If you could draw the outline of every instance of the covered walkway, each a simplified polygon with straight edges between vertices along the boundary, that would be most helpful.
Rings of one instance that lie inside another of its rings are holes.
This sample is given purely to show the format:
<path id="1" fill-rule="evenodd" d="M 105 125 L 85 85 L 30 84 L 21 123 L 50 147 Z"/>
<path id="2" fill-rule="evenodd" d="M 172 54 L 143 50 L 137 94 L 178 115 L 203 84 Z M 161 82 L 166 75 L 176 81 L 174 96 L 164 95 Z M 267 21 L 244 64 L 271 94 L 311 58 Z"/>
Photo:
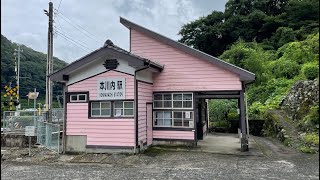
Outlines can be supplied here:
<path id="1" fill-rule="evenodd" d="M 249 145 L 250 151 L 242 152 L 240 150 L 240 139 L 237 134 L 219 133 L 210 133 L 206 136 L 205 136 L 203 140 L 199 140 L 197 144 L 198 146 L 197 151 L 213 153 L 221 154 L 238 155 L 251 155 L 258 156 L 263 155 L 262 151 L 258 148 L 258 146 L 255 141 L 251 138 L 249 138 Z"/>

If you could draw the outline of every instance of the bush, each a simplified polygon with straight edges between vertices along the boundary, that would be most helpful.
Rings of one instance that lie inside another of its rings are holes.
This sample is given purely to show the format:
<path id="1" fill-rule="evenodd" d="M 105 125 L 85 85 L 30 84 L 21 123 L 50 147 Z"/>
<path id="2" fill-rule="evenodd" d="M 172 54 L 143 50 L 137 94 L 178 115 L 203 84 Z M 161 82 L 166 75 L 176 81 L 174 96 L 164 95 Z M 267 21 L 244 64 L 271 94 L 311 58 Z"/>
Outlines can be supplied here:
<path id="1" fill-rule="evenodd" d="M 319 144 L 319 135 L 315 133 L 310 133 L 312 134 L 306 134 L 305 137 L 304 135 L 302 139 L 305 144 L 309 146 L 318 146 Z"/>
<path id="2" fill-rule="evenodd" d="M 280 60 L 273 62 L 274 63 L 270 66 L 274 66 L 272 68 L 272 72 L 273 72 L 276 78 L 285 78 L 290 79 L 299 74 L 300 70 L 300 67 L 298 63 L 294 61 L 288 60 Z"/>
<path id="3" fill-rule="evenodd" d="M 228 120 L 238 120 L 239 118 L 239 114 L 236 112 L 230 112 L 228 115 Z"/>
<path id="4" fill-rule="evenodd" d="M 299 149 L 301 152 L 306 153 L 311 153 L 311 154 L 315 153 L 315 150 L 311 149 L 310 147 L 304 146 L 300 146 Z"/>
<path id="5" fill-rule="evenodd" d="M 303 73 L 305 77 L 309 80 L 313 80 L 319 76 L 319 65 L 315 63 L 307 63 L 303 65 L 302 70 Z"/>
<path id="6" fill-rule="evenodd" d="M 300 124 L 303 128 L 310 129 L 314 129 L 319 128 L 319 106 L 315 106 L 310 108 L 310 111 L 307 116 L 305 116 Z"/>

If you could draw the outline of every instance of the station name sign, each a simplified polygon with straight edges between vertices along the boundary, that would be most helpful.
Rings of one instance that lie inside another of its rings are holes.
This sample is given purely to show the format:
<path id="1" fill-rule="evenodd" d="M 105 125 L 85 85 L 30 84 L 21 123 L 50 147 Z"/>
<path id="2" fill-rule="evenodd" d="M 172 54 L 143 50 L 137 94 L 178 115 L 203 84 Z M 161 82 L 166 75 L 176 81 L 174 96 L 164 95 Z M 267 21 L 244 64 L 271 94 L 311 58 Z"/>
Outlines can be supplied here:
<path id="1" fill-rule="evenodd" d="M 105 78 L 101 79 L 98 79 L 97 86 L 97 100 L 104 100 L 121 99 L 125 99 L 125 78 Z"/>

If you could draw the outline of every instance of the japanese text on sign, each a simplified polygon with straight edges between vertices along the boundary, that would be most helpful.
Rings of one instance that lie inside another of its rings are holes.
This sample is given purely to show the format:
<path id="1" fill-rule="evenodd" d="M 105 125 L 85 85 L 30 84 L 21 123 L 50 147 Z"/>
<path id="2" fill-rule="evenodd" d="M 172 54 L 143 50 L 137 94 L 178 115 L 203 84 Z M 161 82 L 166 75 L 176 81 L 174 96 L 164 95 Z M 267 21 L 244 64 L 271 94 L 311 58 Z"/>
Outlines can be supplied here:
<path id="1" fill-rule="evenodd" d="M 106 78 L 102 79 L 98 79 L 97 86 L 97 99 L 100 100 L 119 99 L 125 99 L 125 78 Z"/>

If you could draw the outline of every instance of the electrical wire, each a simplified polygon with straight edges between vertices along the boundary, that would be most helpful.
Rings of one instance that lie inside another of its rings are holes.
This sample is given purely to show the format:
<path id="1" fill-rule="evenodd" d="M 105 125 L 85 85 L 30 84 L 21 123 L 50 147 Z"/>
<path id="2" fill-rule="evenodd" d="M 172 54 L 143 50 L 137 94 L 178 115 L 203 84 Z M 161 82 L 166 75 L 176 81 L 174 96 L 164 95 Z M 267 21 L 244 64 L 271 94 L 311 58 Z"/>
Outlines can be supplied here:
<path id="1" fill-rule="evenodd" d="M 55 29 L 55 33 L 57 33 L 61 37 L 75 45 L 80 48 L 88 52 L 94 51 L 92 50 L 91 49 L 76 41 L 66 35 L 65 35 L 62 33 L 56 30 Z"/>
<path id="2" fill-rule="evenodd" d="M 74 40 L 76 39 L 61 29 L 55 26 L 54 26 L 57 32 L 58 31 L 60 33 L 61 33 L 74 41 L 86 47 L 86 48 L 92 50 L 86 46 L 84 45 L 87 44 L 79 40 Z"/>
<path id="3" fill-rule="evenodd" d="M 86 30 L 81 26 L 75 23 L 70 19 L 64 15 L 56 9 L 53 10 L 55 10 L 55 14 L 66 22 L 72 26 L 77 29 L 89 38 L 93 40 L 94 40 L 99 43 L 103 43 L 103 41 L 99 40 L 100 39 L 96 37 Z"/>

